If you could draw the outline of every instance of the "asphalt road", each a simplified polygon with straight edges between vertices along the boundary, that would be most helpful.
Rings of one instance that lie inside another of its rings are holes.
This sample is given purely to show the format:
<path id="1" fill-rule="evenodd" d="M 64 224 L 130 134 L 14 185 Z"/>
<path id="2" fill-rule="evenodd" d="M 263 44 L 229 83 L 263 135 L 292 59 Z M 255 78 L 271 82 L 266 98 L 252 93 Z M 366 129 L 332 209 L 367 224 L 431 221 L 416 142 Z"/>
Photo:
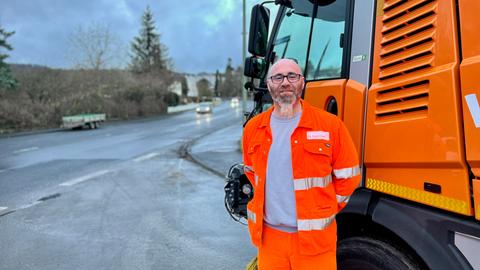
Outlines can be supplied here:
<path id="1" fill-rule="evenodd" d="M 223 202 L 223 178 L 182 157 L 182 148 L 210 134 L 222 134 L 221 130 L 230 128 L 241 123 L 241 112 L 225 103 L 214 108 L 214 113 L 210 115 L 197 115 L 192 111 L 139 121 L 121 122 L 105 125 L 96 130 L 63 131 L 6 138 L 0 138 L 0 269 L 242 269 L 255 253 L 249 242 L 247 228 L 232 221 L 225 212 Z M 220 143 L 223 135 L 210 137 Z M 215 159 L 213 154 L 202 157 Z"/>

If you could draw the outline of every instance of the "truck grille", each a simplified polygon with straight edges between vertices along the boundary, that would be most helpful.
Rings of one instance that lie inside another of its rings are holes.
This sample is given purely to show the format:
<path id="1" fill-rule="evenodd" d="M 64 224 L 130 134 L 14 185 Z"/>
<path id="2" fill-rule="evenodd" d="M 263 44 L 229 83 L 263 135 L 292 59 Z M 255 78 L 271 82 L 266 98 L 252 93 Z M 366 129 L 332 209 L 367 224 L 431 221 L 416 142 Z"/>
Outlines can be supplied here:
<path id="1" fill-rule="evenodd" d="M 376 92 L 377 94 L 376 103 L 377 101 L 376 112 L 377 120 L 393 120 L 396 118 L 403 118 L 422 117 L 426 116 L 428 110 L 429 86 L 429 80 L 419 82 Z"/>
<path id="2" fill-rule="evenodd" d="M 437 0 L 391 0 L 385 2 L 383 9 L 380 50 L 379 74 L 378 78 L 382 83 L 394 78 L 400 82 L 404 77 L 424 72 L 434 66 L 435 56 L 434 52 L 437 14 Z M 429 91 L 429 80 L 425 80 L 398 86 L 377 92 L 376 120 L 399 118 L 403 119 L 413 117 L 426 116 L 428 111 Z"/>

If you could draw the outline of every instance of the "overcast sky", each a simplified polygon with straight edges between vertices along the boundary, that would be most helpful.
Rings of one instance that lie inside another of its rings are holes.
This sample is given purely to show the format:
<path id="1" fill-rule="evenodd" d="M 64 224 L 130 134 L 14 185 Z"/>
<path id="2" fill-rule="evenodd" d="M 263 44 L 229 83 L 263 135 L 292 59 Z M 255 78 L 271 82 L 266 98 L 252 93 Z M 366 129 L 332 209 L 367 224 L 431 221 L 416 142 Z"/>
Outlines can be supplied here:
<path id="1" fill-rule="evenodd" d="M 234 66 L 241 64 L 242 48 L 242 0 L 203 0 L 199 1 L 185 0 L 158 0 L 154 1 L 142 0 L 4 0 L 0 0 L 0 25 L 8 31 L 17 32 L 7 40 L 15 49 L 7 53 L 11 56 L 5 61 L 13 63 L 36 64 L 59 68 L 70 68 L 72 64 L 68 57 L 69 43 L 69 37 L 76 28 L 81 27 L 85 28 L 95 23 L 109 25 L 111 32 L 115 35 L 125 51 L 129 50 L 131 40 L 139 33 L 142 14 L 148 5 L 152 11 L 157 28 L 157 32 L 161 34 L 161 40 L 169 49 L 169 54 L 173 59 L 176 71 L 194 73 L 203 71 L 212 72 L 218 69 L 224 70 L 228 57 L 232 58 Z M 247 13 L 250 13 L 251 6 L 259 1 L 253 0 L 247 0 Z M 249 16 L 246 23 L 248 30 Z"/>

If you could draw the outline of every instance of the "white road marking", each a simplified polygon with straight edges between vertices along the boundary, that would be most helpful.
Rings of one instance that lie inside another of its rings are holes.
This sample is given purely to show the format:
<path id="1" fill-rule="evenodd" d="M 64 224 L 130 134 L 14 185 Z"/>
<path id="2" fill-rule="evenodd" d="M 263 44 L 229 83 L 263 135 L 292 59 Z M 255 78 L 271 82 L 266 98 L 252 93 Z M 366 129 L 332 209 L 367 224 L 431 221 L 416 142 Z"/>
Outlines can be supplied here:
<path id="1" fill-rule="evenodd" d="M 108 170 L 104 170 L 100 171 L 90 174 L 77 178 L 74 179 L 63 183 L 59 184 L 59 186 L 72 186 L 77 184 L 91 179 L 108 173 L 111 172 Z"/>
<path id="2" fill-rule="evenodd" d="M 28 208 L 39 204 L 43 202 L 41 201 L 35 201 L 35 202 L 25 205 L 19 207 L 17 210 L 26 209 Z"/>
<path id="3" fill-rule="evenodd" d="M 478 128 L 480 128 L 480 107 L 476 94 L 470 94 L 465 96 L 466 101 L 471 114 L 475 125 Z"/>
<path id="4" fill-rule="evenodd" d="M 15 150 L 14 153 L 16 154 L 25 152 L 34 151 L 39 149 L 39 147 L 29 147 L 31 148 L 26 148 L 18 150 Z"/>
<path id="5" fill-rule="evenodd" d="M 147 160 L 155 157 L 161 155 L 158 153 L 152 153 L 148 154 L 138 157 L 134 159 L 135 162 L 139 162 Z"/>
<path id="6" fill-rule="evenodd" d="M 8 207 L 0 207 L 0 213 L 3 211 L 8 209 Z"/>
<path id="7" fill-rule="evenodd" d="M 181 171 L 181 169 L 184 159 L 180 159 L 177 165 L 177 170 Z"/>

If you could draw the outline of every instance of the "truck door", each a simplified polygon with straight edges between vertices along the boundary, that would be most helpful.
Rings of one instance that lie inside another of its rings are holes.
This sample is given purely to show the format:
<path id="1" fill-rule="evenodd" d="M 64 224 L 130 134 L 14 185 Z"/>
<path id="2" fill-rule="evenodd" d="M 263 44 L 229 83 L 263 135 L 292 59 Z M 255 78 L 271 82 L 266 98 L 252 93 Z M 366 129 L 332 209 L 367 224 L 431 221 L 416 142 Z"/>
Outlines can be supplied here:
<path id="1" fill-rule="evenodd" d="M 358 151 L 360 161 L 362 153 L 364 106 L 366 87 L 366 82 L 348 81 L 350 48 L 349 38 L 351 30 L 352 20 L 353 1 L 344 0 L 326 1 L 331 3 L 323 5 L 315 5 L 306 0 L 294 0 L 291 7 L 281 13 L 280 23 L 273 39 L 273 61 L 280 58 L 288 58 L 295 59 L 301 67 L 306 79 L 306 86 L 303 98 L 313 105 L 326 110 L 336 115 L 344 121 L 351 134 Z M 347 100 L 348 106 L 344 107 Z M 367 69 L 362 72 L 368 73 Z"/>

